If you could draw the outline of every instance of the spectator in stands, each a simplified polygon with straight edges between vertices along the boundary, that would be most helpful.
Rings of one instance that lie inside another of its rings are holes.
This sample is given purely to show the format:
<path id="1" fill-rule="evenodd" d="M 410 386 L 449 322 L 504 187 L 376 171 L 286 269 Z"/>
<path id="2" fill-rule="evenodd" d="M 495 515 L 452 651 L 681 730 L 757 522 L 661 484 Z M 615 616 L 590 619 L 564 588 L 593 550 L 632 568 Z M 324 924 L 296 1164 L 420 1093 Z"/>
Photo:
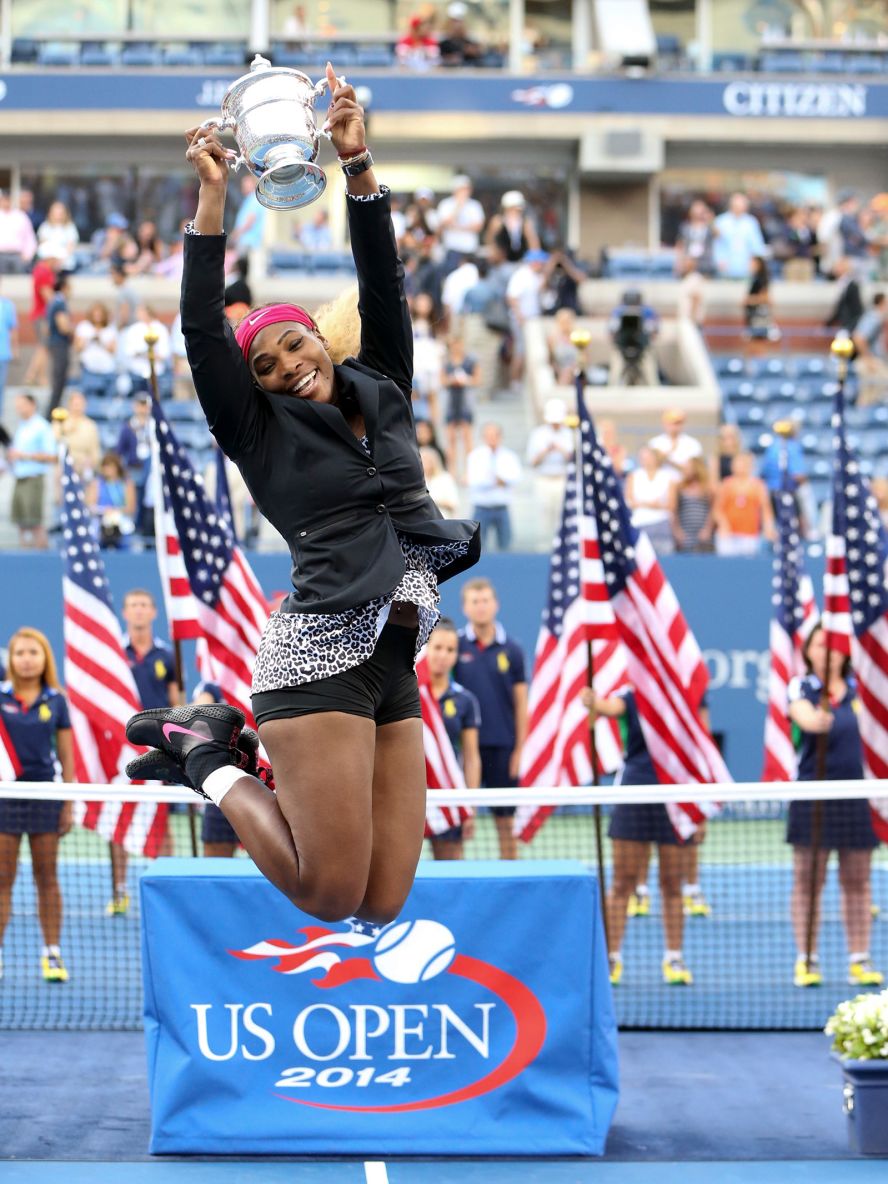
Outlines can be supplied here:
<path id="1" fill-rule="evenodd" d="M 253 295 L 249 280 L 249 257 L 241 256 L 236 261 L 233 273 L 230 277 L 224 292 L 224 301 L 226 313 L 230 320 L 236 315 L 238 321 L 253 305 Z"/>
<path id="2" fill-rule="evenodd" d="M 479 274 L 476 262 L 472 257 L 464 257 L 456 268 L 447 275 L 442 286 L 442 303 L 446 312 L 449 331 L 454 334 L 459 331 L 460 321 L 464 308 L 465 296 L 478 282 Z"/>
<path id="3" fill-rule="evenodd" d="M 96 258 L 110 265 L 122 265 L 134 259 L 137 252 L 136 244 L 129 233 L 127 219 L 120 212 L 112 211 L 107 217 L 103 228 L 96 232 L 92 239 L 93 246 L 96 251 Z"/>
<path id="4" fill-rule="evenodd" d="M 547 336 L 549 358 L 558 384 L 565 385 L 573 383 L 580 352 L 571 339 L 576 326 L 576 316 L 571 308 L 562 308 L 554 315 L 554 322 Z"/>
<path id="5" fill-rule="evenodd" d="M 480 523 L 482 541 L 495 533 L 498 551 L 509 551 L 512 541 L 512 527 L 510 510 L 514 488 L 521 476 L 521 462 L 515 453 L 503 445 L 503 435 L 501 425 L 488 421 L 482 427 L 482 442 L 470 452 L 467 461 L 467 480 L 472 506 L 472 517 Z"/>
<path id="6" fill-rule="evenodd" d="M 773 309 L 770 291 L 770 274 L 767 261 L 763 257 L 757 256 L 752 259 L 750 284 L 744 300 L 744 314 L 749 352 L 756 348 L 753 343 L 761 343 L 779 339 L 779 332 L 773 322 Z"/>
<path id="7" fill-rule="evenodd" d="M 469 36 L 466 20 L 468 13 L 467 4 L 460 2 L 455 2 L 448 5 L 447 12 L 447 21 L 439 44 L 440 62 L 442 66 L 466 66 L 477 65 L 486 53 L 486 46 Z"/>
<path id="8" fill-rule="evenodd" d="M 311 220 L 301 225 L 298 231 L 299 242 L 304 249 L 310 252 L 331 251 L 333 244 L 329 221 L 329 213 L 324 207 L 316 206 Z"/>
<path id="9" fill-rule="evenodd" d="M 541 301 L 544 314 L 549 315 L 554 314 L 563 309 L 567 309 L 579 315 L 581 309 L 579 294 L 580 286 L 588 276 L 567 247 L 560 246 L 551 251 L 545 274 L 545 282 L 541 297 Z"/>
<path id="10" fill-rule="evenodd" d="M 112 264 L 109 274 L 109 278 L 114 289 L 113 298 L 112 322 L 119 331 L 125 330 L 134 322 L 139 302 L 139 295 L 131 284 L 123 264 Z"/>
<path id="11" fill-rule="evenodd" d="M 609 322 L 609 330 L 613 347 L 609 367 L 609 383 L 615 386 L 658 386 L 659 382 L 654 346 L 659 330 L 659 316 L 652 307 L 645 305 L 641 291 L 630 289 L 623 294 L 622 302 L 611 315 Z"/>
<path id="12" fill-rule="evenodd" d="M 888 477 L 882 476 L 878 476 L 871 479 L 871 492 L 876 501 L 880 517 L 884 526 L 888 529 Z"/>
<path id="13" fill-rule="evenodd" d="M 685 264 L 689 261 L 693 261 L 696 271 L 702 276 L 711 276 L 715 273 L 714 248 L 716 234 L 713 223 L 713 212 L 703 199 L 696 199 L 691 204 L 685 221 L 680 224 L 676 244 L 676 270 L 679 275 L 686 274 Z"/>
<path id="14" fill-rule="evenodd" d="M 464 467 L 472 447 L 472 428 L 474 417 L 474 396 L 480 381 L 480 367 L 477 358 L 467 352 L 463 339 L 458 336 L 451 336 L 448 340 L 446 357 L 443 369 L 443 382 L 446 393 L 445 422 L 447 430 L 447 440 L 446 449 L 449 472 L 458 480 L 462 482 Z"/>
<path id="15" fill-rule="evenodd" d="M 108 306 L 101 302 L 94 302 L 90 307 L 85 318 L 75 325 L 73 344 L 75 352 L 80 364 L 80 384 L 88 394 L 110 395 L 114 393 L 117 364 L 118 330 L 111 322 Z"/>
<path id="16" fill-rule="evenodd" d="M 443 268 L 445 273 L 455 268 L 464 256 L 475 256 L 479 249 L 481 232 L 484 226 L 485 218 L 483 207 L 472 195 L 472 181 L 466 174 L 459 174 L 453 178 L 451 185 L 451 195 L 441 201 L 437 208 L 438 232 L 444 252 Z"/>
<path id="17" fill-rule="evenodd" d="M 42 216 L 35 207 L 34 195 L 31 189 L 25 188 L 21 188 L 19 191 L 18 205 L 20 210 L 25 213 L 31 223 L 36 235 L 36 231 L 43 220 Z"/>
<path id="18" fill-rule="evenodd" d="M 396 42 L 395 49 L 396 57 L 399 65 L 418 72 L 423 72 L 432 68 L 438 64 L 440 59 L 440 51 L 438 41 L 434 33 L 436 16 L 435 9 L 414 14 L 409 20 L 407 32 Z"/>
<path id="19" fill-rule="evenodd" d="M 872 245 L 878 252 L 877 256 L 878 260 L 876 271 L 876 278 L 883 282 L 888 280 L 888 193 L 880 193 L 875 195 L 870 204 L 870 210 L 872 221 L 868 231 Z"/>
<path id="20" fill-rule="evenodd" d="M 723 423 L 718 427 L 717 444 L 717 450 L 714 460 L 713 470 L 714 480 L 716 484 L 731 475 L 731 466 L 734 458 L 742 449 L 742 437 L 738 426 L 733 423 Z"/>
<path id="21" fill-rule="evenodd" d="M 440 323 L 435 316 L 434 302 L 429 294 L 420 293 L 411 300 L 414 347 L 414 387 L 423 403 L 424 414 L 419 418 L 429 418 L 434 422 L 438 422 L 438 398 L 441 387 L 445 353 L 445 347 L 439 336 Z"/>
<path id="22" fill-rule="evenodd" d="M 135 239 L 137 251 L 135 259 L 125 265 L 129 275 L 149 274 L 154 273 L 166 255 L 166 248 L 158 233 L 155 222 L 148 220 L 143 220 L 138 226 Z"/>
<path id="23" fill-rule="evenodd" d="M 681 320 L 690 321 L 701 328 L 705 318 L 705 299 L 707 282 L 692 258 L 687 257 L 679 262 L 680 281 L 678 286 L 677 317 Z"/>
<path id="24" fill-rule="evenodd" d="M 437 240 L 433 238 L 425 238 L 418 242 L 415 249 L 404 258 L 405 272 L 405 284 L 408 295 L 414 296 L 420 293 L 428 294 L 432 299 L 436 310 L 440 309 L 442 290 L 442 265 L 440 261 L 440 249 Z"/>
<path id="25" fill-rule="evenodd" d="M 51 371 L 51 386 L 49 408 L 50 413 L 60 405 L 68 377 L 74 332 L 74 327 L 68 303 L 70 283 L 67 273 L 61 272 L 55 280 L 53 297 L 47 309 L 47 339 Z"/>
<path id="26" fill-rule="evenodd" d="M 416 418 L 415 423 L 415 432 L 419 448 L 430 448 L 437 453 L 442 465 L 446 469 L 446 459 L 444 451 L 438 440 L 434 424 L 430 419 Z"/>
<path id="27" fill-rule="evenodd" d="M 54 415 L 52 425 L 58 442 L 66 447 L 72 464 L 82 481 L 89 481 L 97 469 L 101 453 L 99 430 L 95 421 L 87 415 L 87 400 L 81 391 L 70 391 L 67 400 L 67 407 L 58 409 Z"/>
<path id="28" fill-rule="evenodd" d="M 229 239 L 229 244 L 240 256 L 261 248 L 263 244 L 267 214 L 267 210 L 258 200 L 256 194 L 257 180 L 252 174 L 248 173 L 241 178 L 240 187 L 241 201 Z"/>
<path id="29" fill-rule="evenodd" d="M 857 402 L 861 406 L 883 401 L 888 383 L 888 365 L 885 347 L 885 325 L 888 306 L 884 293 L 877 293 L 873 298 L 871 307 L 862 315 L 853 332 L 852 339 L 856 349 L 855 368 L 861 380 L 860 392 Z"/>
<path id="30" fill-rule="evenodd" d="M 9 192 L 3 189 L 0 193 L 0 273 L 25 273 L 36 252 L 37 242 L 33 226 L 26 213 L 13 205 Z"/>
<path id="31" fill-rule="evenodd" d="M 627 503 L 632 513 L 632 522 L 635 527 L 645 531 L 656 551 L 661 554 L 670 554 L 674 549 L 672 526 L 675 503 L 676 475 L 673 468 L 664 464 L 660 454 L 649 445 L 640 448 L 638 455 L 638 466 L 629 473 L 625 486 Z"/>
<path id="32" fill-rule="evenodd" d="M 493 264 L 517 264 L 531 251 L 539 251 L 541 246 L 538 232 L 532 218 L 528 215 L 524 196 L 519 190 L 508 190 L 501 198 L 500 211 L 492 217 L 486 231 L 485 239 Z"/>
<path id="33" fill-rule="evenodd" d="M 58 260 L 37 259 L 32 272 L 32 303 L 29 315 L 35 333 L 36 345 L 24 376 L 24 384 L 47 385 L 49 372 L 49 357 L 47 345 L 48 331 L 46 316 L 47 309 L 54 296 L 54 287 L 58 269 Z"/>
<path id="34" fill-rule="evenodd" d="M 648 447 L 658 453 L 673 480 L 679 479 L 684 473 L 688 460 L 702 456 L 702 445 L 697 438 L 684 431 L 686 423 L 686 414 L 681 408 L 668 408 L 662 414 L 661 420 L 663 431 L 648 441 Z"/>
<path id="35" fill-rule="evenodd" d="M 459 495 L 457 485 L 452 475 L 445 468 L 439 454 L 432 446 L 420 447 L 420 455 L 426 480 L 426 486 L 431 497 L 446 518 L 459 517 Z"/>
<path id="36" fill-rule="evenodd" d="M 57 459 L 57 443 L 49 422 L 37 412 L 36 399 L 29 393 L 20 393 L 14 401 L 19 421 L 7 452 L 15 482 L 13 493 L 11 518 L 19 533 L 19 547 L 45 549 L 48 544 L 44 521 L 45 479 Z"/>
<path id="37" fill-rule="evenodd" d="M 563 399 L 551 398 L 546 401 L 543 414 L 543 423 L 536 426 L 530 433 L 526 451 L 526 461 L 534 476 L 536 506 L 544 537 L 547 541 L 554 537 L 560 517 L 568 465 L 574 454 L 575 446 L 574 432 L 566 425 L 567 407 Z"/>
<path id="38" fill-rule="evenodd" d="M 151 465 L 151 401 L 149 395 L 139 395 L 133 400 L 133 416 L 122 424 L 114 450 L 121 458 L 134 484 L 136 492 L 136 510 L 135 519 L 137 528 L 141 534 L 150 536 L 153 531 L 153 514 L 146 501 Z"/>
<path id="39" fill-rule="evenodd" d="M 80 240 L 78 230 L 65 204 L 60 201 L 54 201 L 49 208 L 46 220 L 42 223 L 37 232 L 38 247 L 36 252 L 40 258 L 58 260 L 62 269 L 72 269 L 75 263 L 75 252 Z"/>
<path id="40" fill-rule="evenodd" d="M 108 452 L 101 459 L 97 474 L 85 489 L 85 501 L 93 516 L 95 531 L 101 550 L 124 550 L 128 549 L 135 526 L 137 507 L 136 491 L 133 481 L 127 476 L 122 460 L 116 453 Z"/>
<path id="41" fill-rule="evenodd" d="M 859 987 L 879 987 L 884 977 L 870 961 L 871 901 L 871 858 L 878 841 L 872 829 L 870 805 L 862 798 L 823 802 L 818 848 L 814 849 L 812 802 L 804 800 L 790 803 L 786 837 L 793 849 L 793 882 L 791 911 L 797 954 L 794 970 L 794 985 L 805 988 L 819 986 L 823 982 L 815 945 L 819 926 L 819 908 L 830 852 L 837 849 L 843 920 L 848 950 L 848 980 Z M 810 633 L 802 649 L 807 675 L 792 682 L 789 689 L 789 716 L 801 733 L 798 781 L 818 779 L 818 749 L 826 736 L 825 779 L 858 780 L 864 777 L 861 743 L 857 717 L 856 687 L 848 657 L 828 651 L 825 631 L 819 626 Z M 811 960 L 806 960 L 812 883 L 814 887 L 815 942 Z"/>
<path id="42" fill-rule="evenodd" d="M 716 528 L 716 551 L 723 556 L 752 556 L 758 553 L 763 533 L 770 542 L 775 538 L 773 509 L 764 482 L 753 475 L 754 460 L 749 452 L 741 452 L 733 459 L 731 476 L 722 481 L 717 491 L 714 508 L 714 517 Z"/>
<path id="43" fill-rule="evenodd" d="M 833 269 L 833 277 L 837 282 L 835 291 L 836 301 L 833 309 L 825 324 L 829 327 L 839 328 L 852 335 L 864 311 L 863 301 L 859 284 L 851 261 L 843 257 L 837 260 Z"/>
<path id="44" fill-rule="evenodd" d="M 787 257 L 784 263 L 783 274 L 784 279 L 790 282 L 809 282 L 815 278 L 815 261 L 817 250 L 816 234 L 812 224 L 810 211 L 802 206 L 797 206 L 789 215 L 786 247 Z"/>
<path id="45" fill-rule="evenodd" d="M 122 333 L 120 345 L 120 357 L 125 376 L 129 378 L 131 392 L 150 391 L 150 369 L 146 333 L 150 330 L 158 337 L 154 348 L 155 370 L 161 397 L 170 395 L 171 344 L 169 331 L 150 306 L 142 304 L 137 307 L 135 321 Z"/>
<path id="46" fill-rule="evenodd" d="M 615 473 L 621 479 L 625 478 L 635 466 L 625 446 L 620 442 L 615 422 L 610 419 L 606 418 L 599 421 L 597 425 L 597 432 L 600 443 L 609 457 Z"/>
<path id="47" fill-rule="evenodd" d="M 55 781 L 58 777 L 57 767 L 61 766 L 61 780 L 69 784 L 75 781 L 73 742 L 67 702 L 59 684 L 54 655 L 46 637 L 34 628 L 23 627 L 9 641 L 9 679 L 0 685 L 0 705 L 4 727 L 21 767 L 19 781 Z M 27 834 L 32 874 L 37 896 L 37 910 L 44 943 L 41 958 L 41 974 L 45 982 L 62 983 L 69 981 L 59 946 L 62 922 L 62 896 L 57 873 L 58 840 L 70 831 L 73 821 L 73 802 L 6 799 L 0 802 L 0 977 L 3 973 L 2 941 L 11 910 L 22 835 Z"/>
<path id="48" fill-rule="evenodd" d="M 758 219 L 749 211 L 749 199 L 743 194 L 737 192 L 731 196 L 728 209 L 715 219 L 714 227 L 716 235 L 714 247 L 714 259 L 717 273 L 723 277 L 745 279 L 750 276 L 753 257 L 766 255 L 767 249 Z"/>
<path id="49" fill-rule="evenodd" d="M 865 278 L 870 254 L 870 241 L 861 224 L 861 204 L 858 194 L 851 190 L 844 190 L 839 194 L 838 201 L 840 216 L 838 229 L 841 240 L 842 255 L 846 258 L 854 261 L 856 274 L 861 278 Z"/>
<path id="50" fill-rule="evenodd" d="M 486 788 L 511 788 L 518 784 L 522 750 L 527 734 L 527 702 L 528 688 L 523 650 L 507 633 L 498 618 L 499 605 L 493 585 L 486 578 L 473 578 L 462 586 L 462 608 L 468 624 L 459 633 L 459 656 L 454 673 L 459 682 L 476 696 L 481 710 L 479 737 L 482 783 Z M 515 806 L 492 807 L 501 859 L 517 860 L 517 842 L 513 829 Z"/>
<path id="51" fill-rule="evenodd" d="M 7 375 L 9 363 L 17 358 L 19 341 L 18 334 L 18 322 L 15 304 L 7 297 L 0 294 L 0 410 L 3 406 Z"/>
<path id="52" fill-rule="evenodd" d="M 801 516 L 804 528 L 809 532 L 815 527 L 816 507 L 806 495 L 810 488 L 807 484 L 807 468 L 802 445 L 798 438 L 798 421 L 794 419 L 777 420 L 772 426 L 773 434 L 762 454 L 759 464 L 759 475 L 764 482 L 771 499 L 771 504 L 776 517 L 776 497 L 783 487 L 784 471 L 791 489 L 795 494 L 798 511 Z"/>
<path id="53" fill-rule="evenodd" d="M 436 240 L 439 224 L 438 212 L 436 208 L 434 191 L 426 187 L 421 187 L 415 191 L 412 204 L 408 206 L 405 215 L 404 239 L 408 249 L 413 249 L 422 241 L 426 239 Z"/>
<path id="54" fill-rule="evenodd" d="M 525 348 L 525 328 L 528 323 L 542 315 L 541 299 L 549 256 L 543 250 L 535 249 L 528 252 L 509 278 L 506 290 L 506 298 L 510 313 L 512 341 L 511 378 L 513 392 L 519 392 L 524 372 Z"/>
<path id="55" fill-rule="evenodd" d="M 708 467 L 702 456 L 696 456 L 687 461 L 675 492 L 672 527 L 677 550 L 684 553 L 711 551 L 713 547 L 713 505 L 714 499 Z"/>

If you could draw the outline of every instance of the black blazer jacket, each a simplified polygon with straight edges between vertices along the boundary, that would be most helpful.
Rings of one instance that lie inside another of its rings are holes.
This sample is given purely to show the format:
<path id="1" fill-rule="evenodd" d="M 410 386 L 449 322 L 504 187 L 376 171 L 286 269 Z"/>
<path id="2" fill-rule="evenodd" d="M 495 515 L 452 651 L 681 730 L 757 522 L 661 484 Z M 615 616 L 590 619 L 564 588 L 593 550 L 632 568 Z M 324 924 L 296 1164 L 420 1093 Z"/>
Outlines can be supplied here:
<path id="1" fill-rule="evenodd" d="M 197 393 L 212 432 L 224 452 L 237 464 L 258 507 L 285 539 L 291 552 L 293 592 L 282 604 L 284 612 L 338 612 L 392 592 L 404 575 L 405 563 L 396 531 L 428 546 L 462 542 L 467 553 L 438 572 L 441 582 L 474 565 L 481 551 L 477 522 L 445 519 L 427 492 L 415 434 L 410 398 L 413 373 L 412 331 L 386 193 L 372 202 L 347 198 L 351 242 L 358 276 L 361 343 L 359 357 L 334 368 L 340 395 L 354 397 L 363 415 L 370 445 L 369 457 L 337 406 L 261 390 L 254 382 L 225 316 L 223 308 L 225 236 L 186 235 L 181 304 L 182 328 Z"/>

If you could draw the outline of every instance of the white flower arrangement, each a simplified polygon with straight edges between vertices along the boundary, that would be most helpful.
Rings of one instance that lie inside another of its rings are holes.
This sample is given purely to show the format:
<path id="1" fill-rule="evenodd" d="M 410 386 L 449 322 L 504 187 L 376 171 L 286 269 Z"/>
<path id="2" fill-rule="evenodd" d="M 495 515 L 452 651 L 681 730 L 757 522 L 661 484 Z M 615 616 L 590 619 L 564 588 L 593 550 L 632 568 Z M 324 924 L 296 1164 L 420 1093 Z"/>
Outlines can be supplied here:
<path id="1" fill-rule="evenodd" d="M 888 989 L 876 994 L 868 993 L 840 1003 L 828 1021 L 824 1030 L 826 1034 L 833 1037 L 832 1049 L 844 1058 L 861 1060 L 880 1059 L 888 1060 Z"/>

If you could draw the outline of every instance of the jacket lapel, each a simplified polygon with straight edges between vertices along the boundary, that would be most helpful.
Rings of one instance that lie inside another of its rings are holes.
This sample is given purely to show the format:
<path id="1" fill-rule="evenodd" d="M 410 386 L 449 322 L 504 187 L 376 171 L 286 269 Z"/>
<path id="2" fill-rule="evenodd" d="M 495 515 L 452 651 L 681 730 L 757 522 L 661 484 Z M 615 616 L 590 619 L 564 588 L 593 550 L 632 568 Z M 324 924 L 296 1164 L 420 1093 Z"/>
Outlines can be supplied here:
<path id="1" fill-rule="evenodd" d="M 364 456 L 364 451 L 360 442 L 348 425 L 339 408 L 327 403 L 321 403 L 311 400 L 304 400 L 303 405 L 307 406 L 333 431 Z"/>
<path id="2" fill-rule="evenodd" d="M 376 435 L 378 425 L 379 407 L 379 385 L 377 379 L 354 368 L 348 367 L 347 381 L 355 394 L 364 419 L 367 435 L 370 443 L 371 451 L 375 449 Z M 345 377 L 340 370 L 340 382 Z"/>

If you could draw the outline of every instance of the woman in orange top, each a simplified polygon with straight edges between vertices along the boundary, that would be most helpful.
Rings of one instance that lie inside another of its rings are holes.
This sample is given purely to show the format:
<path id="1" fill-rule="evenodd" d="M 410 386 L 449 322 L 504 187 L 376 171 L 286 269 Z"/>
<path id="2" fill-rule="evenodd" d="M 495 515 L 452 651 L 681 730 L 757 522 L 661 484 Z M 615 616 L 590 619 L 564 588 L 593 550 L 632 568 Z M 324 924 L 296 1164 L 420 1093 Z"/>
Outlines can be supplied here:
<path id="1" fill-rule="evenodd" d="M 733 458 L 731 466 L 731 476 L 724 479 L 719 487 L 714 506 L 714 515 L 716 527 L 716 550 L 720 555 L 745 556 L 757 554 L 762 534 L 770 541 L 774 538 L 774 517 L 765 483 L 753 475 L 753 456 L 744 451 Z"/>

